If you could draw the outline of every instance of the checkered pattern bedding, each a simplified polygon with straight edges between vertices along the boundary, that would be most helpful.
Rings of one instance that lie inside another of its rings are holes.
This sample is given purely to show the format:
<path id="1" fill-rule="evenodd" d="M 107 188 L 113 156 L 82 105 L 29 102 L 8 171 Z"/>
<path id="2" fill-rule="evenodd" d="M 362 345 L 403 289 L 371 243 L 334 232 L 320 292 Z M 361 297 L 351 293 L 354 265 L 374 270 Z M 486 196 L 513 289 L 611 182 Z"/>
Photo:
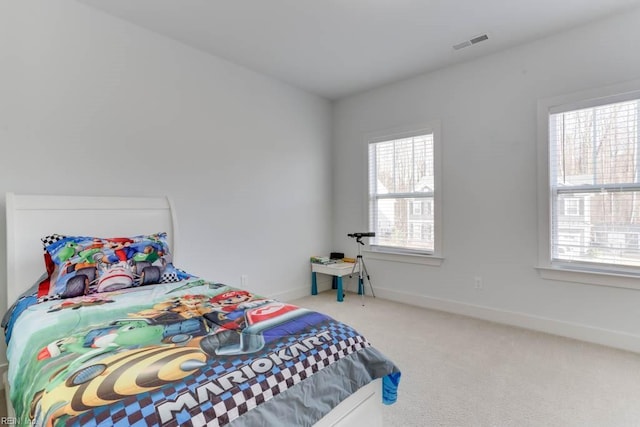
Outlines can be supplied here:
<path id="1" fill-rule="evenodd" d="M 373 349 L 367 340 L 350 327 L 322 314 L 262 297 L 217 283 L 200 280 L 194 280 L 131 289 L 64 301 L 62 309 L 59 301 L 48 301 L 29 306 L 16 320 L 8 351 L 13 403 L 23 424 L 81 426 L 224 426 L 263 405 L 278 413 L 275 396 L 296 392 L 296 385 L 306 382 L 316 387 L 315 374 L 324 371 L 328 374 L 343 360 L 367 353 L 362 359 L 374 358 L 360 369 L 368 374 L 352 380 L 362 386 L 375 377 L 400 376 L 397 368 Z M 296 420 L 282 420 L 284 425 L 295 425 Z M 317 387 L 327 383 L 317 380 Z"/>

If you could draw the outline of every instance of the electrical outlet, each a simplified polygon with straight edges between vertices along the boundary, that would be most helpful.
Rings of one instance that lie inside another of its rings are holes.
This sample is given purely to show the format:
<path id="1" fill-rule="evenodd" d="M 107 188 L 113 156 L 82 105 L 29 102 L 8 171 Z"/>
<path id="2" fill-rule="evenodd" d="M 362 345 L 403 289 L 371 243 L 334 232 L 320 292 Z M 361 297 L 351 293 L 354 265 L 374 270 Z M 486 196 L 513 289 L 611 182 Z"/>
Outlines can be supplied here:
<path id="1" fill-rule="evenodd" d="M 241 285 L 244 289 L 248 284 L 248 275 L 244 274 L 242 274 L 241 277 Z"/>
<path id="2" fill-rule="evenodd" d="M 482 277 L 478 276 L 475 276 L 474 279 L 474 285 L 475 289 L 482 289 L 483 285 L 482 284 Z"/>

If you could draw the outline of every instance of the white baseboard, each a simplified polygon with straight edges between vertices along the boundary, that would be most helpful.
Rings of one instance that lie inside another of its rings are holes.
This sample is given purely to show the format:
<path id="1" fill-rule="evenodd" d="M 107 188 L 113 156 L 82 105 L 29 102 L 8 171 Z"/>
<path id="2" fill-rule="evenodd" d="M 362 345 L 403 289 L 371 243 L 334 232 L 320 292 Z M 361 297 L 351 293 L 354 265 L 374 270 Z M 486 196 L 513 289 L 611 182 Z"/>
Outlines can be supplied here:
<path id="1" fill-rule="evenodd" d="M 277 300 L 285 302 L 290 301 L 310 295 L 310 289 L 295 289 L 287 291 L 280 292 L 269 295 L 269 297 Z M 318 287 L 318 291 L 321 292 L 320 287 Z"/>
<path id="2" fill-rule="evenodd" d="M 514 312 L 449 300 L 415 295 L 376 287 L 375 291 L 377 297 L 416 306 L 448 312 L 542 332 L 620 349 L 640 353 L 640 336 L 617 331 L 604 329 L 555 319 L 540 317 L 522 313 Z"/>
<path id="3" fill-rule="evenodd" d="M 285 302 L 290 301 L 301 298 L 311 295 L 311 284 L 309 287 L 290 289 L 292 290 L 278 292 L 273 294 L 269 295 L 269 297 Z M 322 278 L 318 277 L 317 284 L 317 289 L 319 293 L 331 289 L 332 285 L 332 281 L 330 277 L 324 277 Z"/>

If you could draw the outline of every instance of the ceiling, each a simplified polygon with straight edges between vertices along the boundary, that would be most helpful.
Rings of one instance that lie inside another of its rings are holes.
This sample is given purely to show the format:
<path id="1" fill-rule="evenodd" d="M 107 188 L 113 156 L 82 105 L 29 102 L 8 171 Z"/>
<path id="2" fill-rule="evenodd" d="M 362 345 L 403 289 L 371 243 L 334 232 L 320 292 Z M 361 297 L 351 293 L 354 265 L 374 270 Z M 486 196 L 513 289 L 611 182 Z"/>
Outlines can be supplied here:
<path id="1" fill-rule="evenodd" d="M 336 99 L 381 85 L 495 52 L 640 6 L 640 0 L 133 0 L 77 0 L 135 24 L 266 75 L 329 99 Z M 456 51 L 453 46 L 482 34 L 488 34 L 488 40 Z"/>

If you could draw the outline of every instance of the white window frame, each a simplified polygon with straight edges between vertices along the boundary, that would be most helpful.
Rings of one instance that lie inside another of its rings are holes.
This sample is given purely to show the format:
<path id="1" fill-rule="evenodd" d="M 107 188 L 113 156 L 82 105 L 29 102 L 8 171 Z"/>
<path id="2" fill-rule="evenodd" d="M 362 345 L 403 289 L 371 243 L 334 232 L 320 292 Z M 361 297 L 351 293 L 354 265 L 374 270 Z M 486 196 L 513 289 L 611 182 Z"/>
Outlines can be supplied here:
<path id="1" fill-rule="evenodd" d="M 538 262 L 537 269 L 541 277 L 545 279 L 565 281 L 595 285 L 640 289 L 640 273 L 636 270 L 627 270 L 622 267 L 611 268 L 594 264 L 580 265 L 556 261 L 552 262 L 551 245 L 551 189 L 549 159 L 549 113 L 574 110 L 640 98 L 640 80 L 629 82 L 541 100 L 538 103 L 537 149 L 538 169 Z"/>
<path id="2" fill-rule="evenodd" d="M 564 215 L 569 216 L 580 216 L 581 211 L 580 210 L 580 199 L 576 197 L 572 197 L 574 198 L 568 198 L 564 199 Z M 572 202 L 570 203 L 567 202 Z"/>
<path id="3" fill-rule="evenodd" d="M 422 208 L 423 202 L 422 200 L 420 201 L 413 201 L 412 204 L 412 215 L 415 216 L 421 216 L 423 215 Z"/>
<path id="4" fill-rule="evenodd" d="M 363 224 L 369 224 L 369 144 L 373 143 L 413 137 L 428 134 L 433 134 L 434 184 L 433 211 L 434 219 L 432 232 L 434 240 L 434 249 L 432 253 L 426 253 L 386 247 L 371 246 L 367 240 L 364 250 L 368 258 L 380 260 L 410 263 L 436 266 L 440 266 L 444 260 L 442 252 L 442 236 L 441 171 L 441 125 L 439 120 L 429 122 L 410 125 L 369 133 L 364 136 L 365 176 L 365 216 Z"/>

